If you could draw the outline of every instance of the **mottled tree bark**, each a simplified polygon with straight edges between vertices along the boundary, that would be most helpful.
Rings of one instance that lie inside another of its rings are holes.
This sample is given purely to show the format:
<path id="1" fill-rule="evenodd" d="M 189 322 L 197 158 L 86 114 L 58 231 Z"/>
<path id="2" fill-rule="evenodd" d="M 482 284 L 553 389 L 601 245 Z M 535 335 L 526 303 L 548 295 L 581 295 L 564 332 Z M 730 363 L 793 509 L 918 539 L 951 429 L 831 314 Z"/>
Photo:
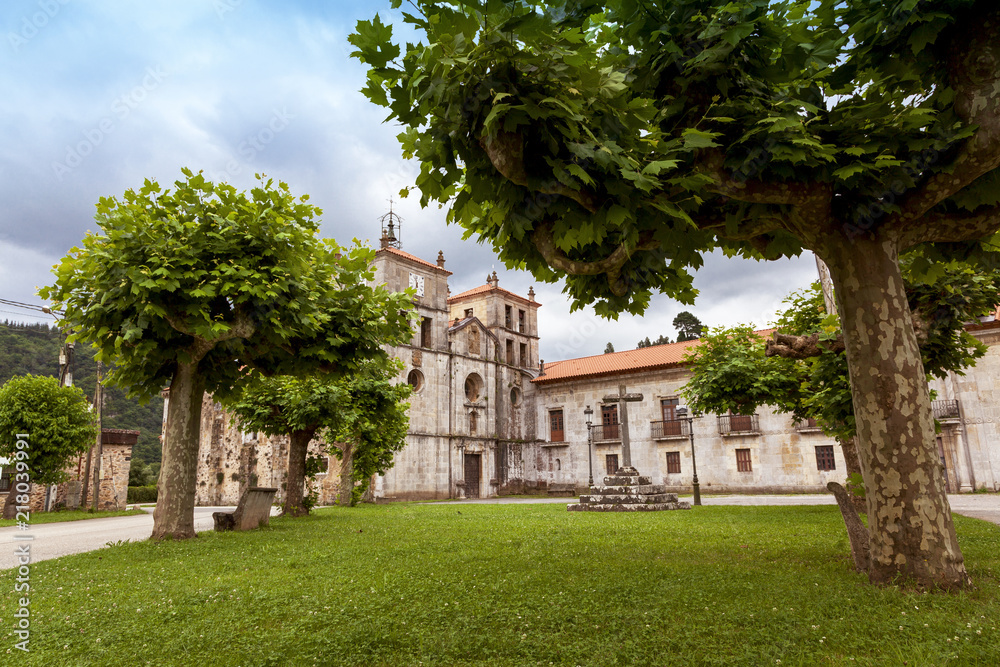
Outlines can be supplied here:
<path id="1" fill-rule="evenodd" d="M 869 568 L 870 537 L 867 529 L 861 521 L 857 511 L 847 490 L 841 485 L 835 482 L 829 482 L 827 487 L 835 496 L 842 514 L 850 541 L 852 557 L 856 571 L 861 572 L 867 572 Z"/>
<path id="2" fill-rule="evenodd" d="M 914 579 L 919 584 L 950 589 L 965 587 L 969 582 L 956 536 L 935 443 L 934 427 L 928 389 L 898 262 L 896 240 L 858 237 L 828 244 L 823 258 L 831 269 L 844 333 L 857 423 L 857 445 L 866 491 L 871 540 L 869 578 L 874 583 L 887 583 L 901 577 Z"/>
<path id="3" fill-rule="evenodd" d="M 304 505 L 305 485 L 305 466 L 309 444 L 316 429 L 310 429 L 293 431 L 290 435 L 290 439 L 288 459 L 288 471 L 285 500 L 282 510 L 282 515 L 295 517 L 307 515 L 309 511 Z"/>
<path id="4" fill-rule="evenodd" d="M 200 427 L 204 389 L 204 379 L 197 370 L 197 361 L 186 364 L 180 364 L 170 386 L 167 410 L 167 421 L 164 433 L 162 460 L 158 483 L 158 495 L 154 515 L 153 539 L 173 538 L 180 539 L 195 537 L 194 520 L 195 495 L 197 480 L 197 459 L 200 437 Z"/>
<path id="5" fill-rule="evenodd" d="M 855 474 L 863 476 L 857 449 L 856 438 L 852 437 L 847 439 L 838 439 L 845 461 L 846 470 L 849 476 Z M 849 484 L 846 490 L 856 511 L 861 512 L 867 512 L 867 507 L 865 498 L 854 494 L 852 489 Z"/>
<path id="6" fill-rule="evenodd" d="M 350 507 L 354 485 L 353 474 L 353 459 L 354 447 L 353 443 L 343 443 L 340 471 L 340 482 L 338 490 L 338 502 L 341 506 Z"/>

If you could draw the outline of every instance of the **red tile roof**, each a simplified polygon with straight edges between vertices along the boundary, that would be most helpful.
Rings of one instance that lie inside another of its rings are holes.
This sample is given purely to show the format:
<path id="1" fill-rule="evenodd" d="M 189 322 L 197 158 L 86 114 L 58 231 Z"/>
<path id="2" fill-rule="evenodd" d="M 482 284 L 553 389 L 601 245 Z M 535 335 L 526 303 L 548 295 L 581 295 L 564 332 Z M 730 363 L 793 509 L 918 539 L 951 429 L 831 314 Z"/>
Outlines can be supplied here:
<path id="1" fill-rule="evenodd" d="M 702 340 L 695 340 L 677 343 L 658 345 L 637 349 L 548 363 L 544 367 L 544 374 L 531 381 L 536 384 L 542 384 L 596 377 L 627 374 L 683 366 L 683 358 L 688 351 L 700 345 Z M 774 329 L 756 331 L 761 337 L 769 335 Z"/>
<path id="2" fill-rule="evenodd" d="M 447 298 L 449 304 L 464 300 L 470 297 L 477 296 L 489 292 L 495 292 L 500 293 L 510 299 L 537 307 L 542 305 L 536 301 L 530 301 L 524 297 L 503 288 L 493 285 L 485 284 Z"/>
<path id="3" fill-rule="evenodd" d="M 433 263 L 429 262 L 409 253 L 396 248 L 389 247 L 389 248 L 378 249 L 377 253 L 387 252 L 409 260 L 426 267 L 431 268 L 444 273 L 448 275 L 452 275 L 452 272 L 448 271 L 442 267 L 440 267 Z"/>

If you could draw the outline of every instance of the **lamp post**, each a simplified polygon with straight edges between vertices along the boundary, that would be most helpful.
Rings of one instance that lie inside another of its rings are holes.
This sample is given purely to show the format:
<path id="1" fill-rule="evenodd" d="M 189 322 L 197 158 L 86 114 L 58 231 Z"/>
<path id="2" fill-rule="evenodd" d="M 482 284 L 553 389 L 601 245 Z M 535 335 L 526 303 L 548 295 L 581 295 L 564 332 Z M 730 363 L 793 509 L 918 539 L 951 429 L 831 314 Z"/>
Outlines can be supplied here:
<path id="1" fill-rule="evenodd" d="M 678 406 L 676 413 L 678 420 L 686 421 L 688 425 L 691 444 L 692 467 L 693 475 L 692 481 L 693 491 L 693 505 L 697 506 L 701 506 L 700 487 L 697 472 L 694 443 L 693 424 L 693 417 L 688 417 L 688 408 L 685 406 Z"/>
<path id="2" fill-rule="evenodd" d="M 588 431 L 588 460 L 589 470 L 588 487 L 593 487 L 593 477 L 592 454 L 592 421 L 593 411 L 588 404 L 584 412 L 586 419 L 586 423 Z"/>

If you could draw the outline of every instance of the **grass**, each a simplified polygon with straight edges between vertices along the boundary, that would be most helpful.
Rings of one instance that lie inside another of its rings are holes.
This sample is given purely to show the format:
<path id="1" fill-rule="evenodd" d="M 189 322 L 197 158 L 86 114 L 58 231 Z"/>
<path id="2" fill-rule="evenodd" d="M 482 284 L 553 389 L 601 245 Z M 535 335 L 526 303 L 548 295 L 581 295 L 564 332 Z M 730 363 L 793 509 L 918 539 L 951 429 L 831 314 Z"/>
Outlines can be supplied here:
<path id="1" fill-rule="evenodd" d="M 696 510 L 647 514 L 568 513 L 561 505 L 397 505 L 323 509 L 305 519 L 272 519 L 270 528 L 246 533 L 208 533 L 188 542 L 132 543 L 31 565 L 31 653 L 12 652 L 18 665 L 637 665 L 996 665 L 1000 649 L 1000 526 L 956 516 L 957 530 L 976 590 L 950 595 L 896 587 L 876 588 L 850 569 L 847 539 L 837 507 L 703 507 Z M 14 595 L 0 596 L 2 628 L 12 627 Z M 10 647 L 17 640 L 6 628 L 0 632 Z"/>
<path id="2" fill-rule="evenodd" d="M 130 509 L 117 511 L 101 511 L 92 513 L 87 510 L 64 510 L 48 512 L 32 512 L 29 516 L 29 524 L 37 524 L 73 521 L 145 514 L 143 511 Z M 16 519 L 0 519 L 0 527 L 9 527 L 18 524 Z"/>

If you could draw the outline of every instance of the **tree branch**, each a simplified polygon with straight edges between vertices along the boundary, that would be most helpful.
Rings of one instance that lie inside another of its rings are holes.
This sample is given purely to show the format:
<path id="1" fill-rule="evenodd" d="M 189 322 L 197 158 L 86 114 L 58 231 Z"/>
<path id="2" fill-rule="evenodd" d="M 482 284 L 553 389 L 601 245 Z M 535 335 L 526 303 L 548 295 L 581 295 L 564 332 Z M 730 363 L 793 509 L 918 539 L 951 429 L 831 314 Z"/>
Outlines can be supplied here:
<path id="1" fill-rule="evenodd" d="M 818 356 L 825 351 L 838 353 L 846 350 L 843 335 L 839 334 L 835 340 L 819 341 L 819 333 L 808 336 L 798 336 L 774 332 L 771 339 L 765 342 L 765 355 L 769 357 L 776 356 L 789 359 L 803 359 Z"/>
<path id="2" fill-rule="evenodd" d="M 549 266 L 572 275 L 592 275 L 607 274 L 609 284 L 613 293 L 617 296 L 624 296 L 627 292 L 627 286 L 623 285 L 620 279 L 621 269 L 634 252 L 659 248 L 659 243 L 653 239 L 652 232 L 641 233 L 638 244 L 631 248 L 624 244 L 619 245 L 607 258 L 596 261 L 585 261 L 569 259 L 556 245 L 554 235 L 554 226 L 552 222 L 546 221 L 536 227 L 532 234 L 534 244 Z"/>
<path id="3" fill-rule="evenodd" d="M 497 171 L 511 182 L 541 193 L 565 196 L 575 201 L 591 213 L 595 213 L 600 206 L 596 195 L 586 190 L 574 190 L 555 179 L 542 183 L 530 185 L 524 159 L 524 142 L 522 133 L 502 132 L 492 137 L 485 135 L 481 136 L 479 142 Z"/>
<path id="4" fill-rule="evenodd" d="M 886 225 L 905 234 L 912 223 L 922 218 L 936 205 L 973 183 L 976 179 L 1000 166 L 1000 12 L 989 3 L 983 3 L 985 11 L 971 13 L 967 20 L 955 27 L 949 48 L 948 61 L 949 82 L 955 93 L 954 111 L 966 124 L 978 126 L 975 134 L 962 145 L 949 171 L 932 175 L 922 185 L 903 200 L 900 210 L 886 219 Z"/>
<path id="5" fill-rule="evenodd" d="M 739 223 L 735 233 L 724 232 L 727 226 L 725 221 L 716 219 L 704 222 L 694 221 L 699 229 L 707 231 L 721 229 L 718 235 L 726 239 L 736 241 L 748 241 L 756 237 L 776 231 L 785 229 L 785 222 L 778 217 L 762 216 Z"/>
<path id="6" fill-rule="evenodd" d="M 985 237 L 1000 229 L 1000 206 L 995 206 L 977 213 L 948 213 L 930 212 L 900 231 L 900 251 L 917 244 L 927 242 L 950 242 L 971 241 Z"/>
<path id="7" fill-rule="evenodd" d="M 807 208 L 828 206 L 832 198 L 832 186 L 824 183 L 771 183 L 739 177 L 729 173 L 724 166 L 725 155 L 720 151 L 714 150 L 705 152 L 697 164 L 699 170 L 711 177 L 716 183 L 708 186 L 708 190 L 718 195 L 746 203 L 763 204 L 789 205 Z"/>

